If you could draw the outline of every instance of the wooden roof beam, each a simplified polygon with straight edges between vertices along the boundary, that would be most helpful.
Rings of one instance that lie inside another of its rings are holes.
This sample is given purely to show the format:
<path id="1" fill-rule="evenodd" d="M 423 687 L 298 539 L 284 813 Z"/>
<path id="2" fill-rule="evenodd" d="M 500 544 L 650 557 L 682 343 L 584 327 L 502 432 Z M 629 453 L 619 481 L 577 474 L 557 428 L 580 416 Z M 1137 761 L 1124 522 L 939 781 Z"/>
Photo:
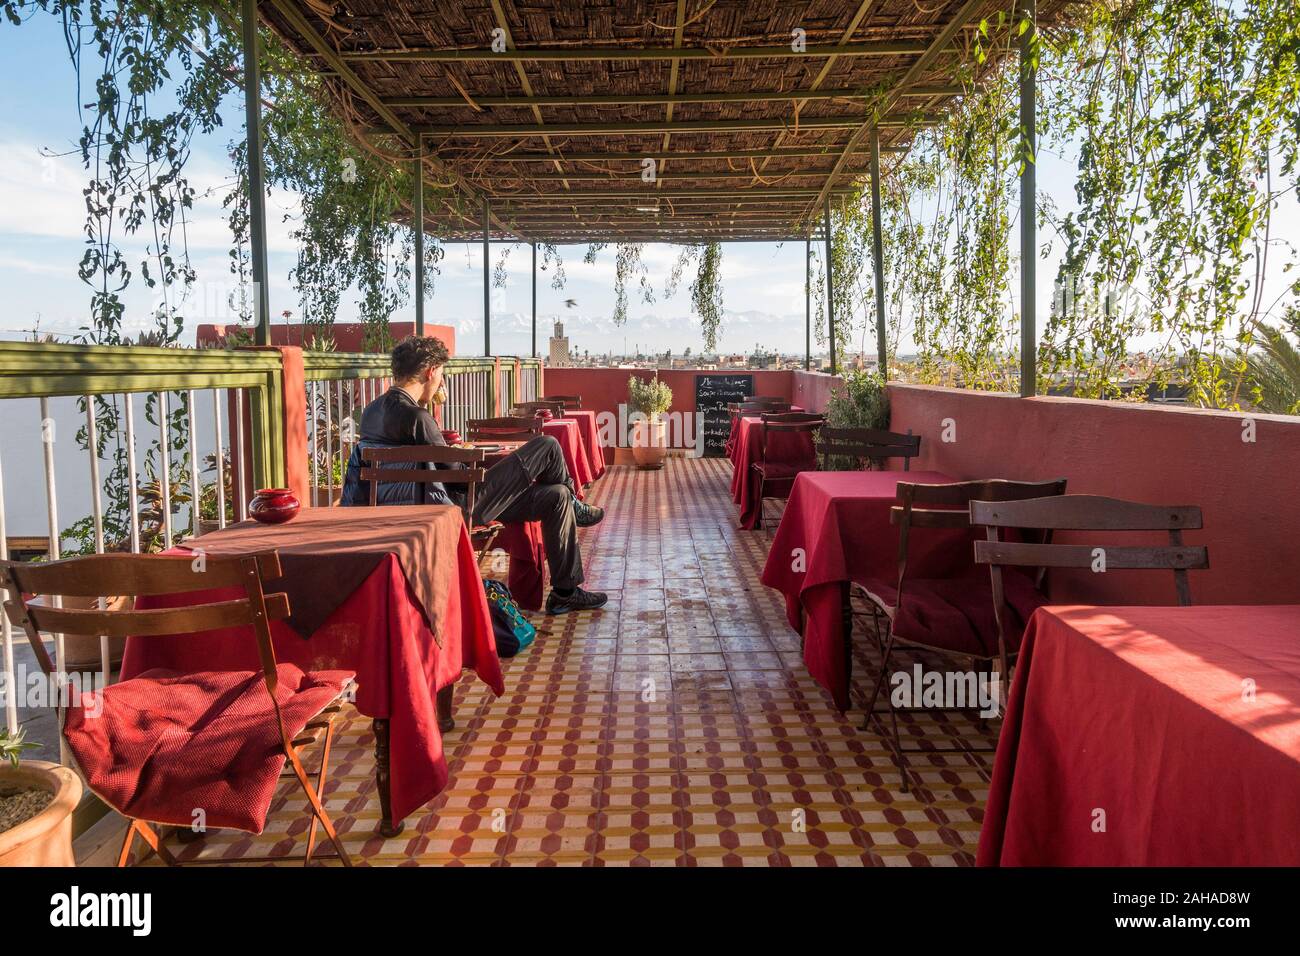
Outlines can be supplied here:
<path id="1" fill-rule="evenodd" d="M 854 44 L 808 45 L 803 52 L 795 52 L 790 45 L 762 46 L 733 46 L 725 49 L 656 47 L 609 47 L 517 48 L 498 53 L 487 47 L 456 49 L 423 49 L 355 51 L 341 53 L 343 63 L 392 62 L 572 62 L 755 59 L 777 59 L 819 57 L 890 57 L 922 54 L 926 49 L 926 43 L 915 41 L 871 41 Z M 284 0 L 274 0 L 277 5 Z"/>
<path id="2" fill-rule="evenodd" d="M 662 120 L 612 123 L 556 123 L 546 126 L 523 124 L 471 124 L 456 126 L 415 125 L 410 128 L 424 137 L 454 137 L 481 138 L 542 136 L 546 135 L 585 136 L 643 135 L 667 132 L 686 133 L 748 132 L 766 130 L 794 130 L 789 120 L 782 117 L 732 120 L 684 120 L 670 123 Z M 812 131 L 842 129 L 858 129 L 861 123 L 860 116 L 810 117 L 799 122 L 798 131 Z M 936 114 L 917 113 L 912 116 L 892 116 L 878 122 L 880 128 L 903 128 L 932 125 L 940 119 Z"/>
<path id="3" fill-rule="evenodd" d="M 522 97 L 500 96 L 475 96 L 473 103 L 480 107 L 517 107 L 521 108 L 558 107 L 572 107 L 594 105 L 637 105 L 674 107 L 684 105 L 747 102 L 799 102 L 846 99 L 865 100 L 870 94 L 860 89 L 835 89 L 831 90 L 754 91 L 652 94 L 598 94 L 567 96 L 526 95 Z M 383 97 L 382 102 L 391 108 L 474 108 L 463 97 L 417 96 Z M 952 96 L 966 92 L 961 85 L 928 85 L 914 87 L 901 95 L 910 97 Z"/>

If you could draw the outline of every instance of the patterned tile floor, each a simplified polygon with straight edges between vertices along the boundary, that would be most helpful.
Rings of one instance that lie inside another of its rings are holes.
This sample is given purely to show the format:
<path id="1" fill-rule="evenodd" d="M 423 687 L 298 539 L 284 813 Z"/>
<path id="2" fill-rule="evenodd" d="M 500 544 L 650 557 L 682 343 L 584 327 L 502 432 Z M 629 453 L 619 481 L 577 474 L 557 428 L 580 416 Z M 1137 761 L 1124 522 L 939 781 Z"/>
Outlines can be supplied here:
<path id="1" fill-rule="evenodd" d="M 500 700 L 468 677 L 456 689 L 457 728 L 447 736 L 452 782 L 397 838 L 385 840 L 374 833 L 378 817 L 369 721 L 355 713 L 340 723 L 327 804 L 357 861 L 373 865 L 971 865 L 988 787 L 987 757 L 941 754 L 912 759 L 914 788 L 905 794 L 887 748 L 877 735 L 859 730 L 860 712 L 841 716 L 801 663 L 798 636 L 786 625 L 781 597 L 758 582 L 772 534 L 738 530 L 727 461 L 672 459 L 661 473 L 614 468 L 595 485 L 590 500 L 608 509 L 604 523 L 581 533 L 590 587 L 609 591 L 610 603 L 600 612 L 536 618 L 540 631 L 534 647 L 506 663 L 506 693 Z M 300 794 L 284 789 L 262 836 L 216 833 L 183 852 L 234 860 L 247 853 L 295 853 L 307 824 Z M 901 731 L 915 743 L 988 745 L 963 718 L 905 714 Z M 859 635 L 856 700 L 875 671 L 874 642 Z"/>

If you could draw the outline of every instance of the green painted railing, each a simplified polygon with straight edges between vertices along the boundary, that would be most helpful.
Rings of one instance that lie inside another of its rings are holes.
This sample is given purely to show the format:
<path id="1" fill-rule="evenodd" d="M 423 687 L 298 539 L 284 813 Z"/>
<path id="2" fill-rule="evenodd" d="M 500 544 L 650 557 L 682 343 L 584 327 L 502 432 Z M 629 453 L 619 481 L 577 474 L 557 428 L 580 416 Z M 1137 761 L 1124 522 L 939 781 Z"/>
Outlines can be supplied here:
<path id="1" fill-rule="evenodd" d="M 202 389 L 242 389 L 248 391 L 251 422 L 252 473 L 257 487 L 276 486 L 284 482 L 285 470 L 283 443 L 284 418 L 281 357 L 276 351 L 258 350 L 179 349 L 127 346 L 94 346 L 44 343 L 0 342 L 0 398 L 37 398 L 190 391 Z"/>

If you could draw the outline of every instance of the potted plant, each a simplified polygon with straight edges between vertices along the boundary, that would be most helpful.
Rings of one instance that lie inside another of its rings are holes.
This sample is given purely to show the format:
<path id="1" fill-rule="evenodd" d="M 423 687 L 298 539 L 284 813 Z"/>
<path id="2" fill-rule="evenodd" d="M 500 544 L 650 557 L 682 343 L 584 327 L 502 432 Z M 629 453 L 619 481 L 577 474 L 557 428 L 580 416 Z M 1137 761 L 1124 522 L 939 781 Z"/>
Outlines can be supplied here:
<path id="1" fill-rule="evenodd" d="M 202 483 L 200 494 L 198 531 L 200 535 L 206 534 L 219 529 L 217 484 L 215 477 L 217 462 L 215 454 L 205 456 L 203 474 L 214 473 L 214 480 Z M 223 452 L 222 461 L 222 471 L 225 518 L 227 524 L 234 522 L 234 482 L 229 452 Z"/>
<path id="2" fill-rule="evenodd" d="M 57 866 L 76 866 L 72 845 L 72 815 L 82 796 L 82 781 L 72 769 L 47 762 L 31 760 L 19 762 L 21 752 L 36 745 L 24 742 L 22 729 L 14 734 L 0 728 L 0 867 Z"/>
<path id="3" fill-rule="evenodd" d="M 666 424 L 660 416 L 671 407 L 673 395 L 669 386 L 659 380 L 656 374 L 652 380 L 643 380 L 633 375 L 629 380 L 629 405 L 634 412 L 632 434 L 633 457 L 638 467 L 647 470 L 661 469 L 667 453 Z"/>

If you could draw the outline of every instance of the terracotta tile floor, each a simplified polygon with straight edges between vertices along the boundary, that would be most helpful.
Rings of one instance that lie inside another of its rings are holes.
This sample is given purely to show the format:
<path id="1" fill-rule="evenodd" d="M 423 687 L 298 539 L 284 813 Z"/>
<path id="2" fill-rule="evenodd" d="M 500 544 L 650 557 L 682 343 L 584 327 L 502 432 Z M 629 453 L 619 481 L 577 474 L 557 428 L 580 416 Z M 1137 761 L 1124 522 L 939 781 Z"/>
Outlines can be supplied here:
<path id="1" fill-rule="evenodd" d="M 356 713 L 341 723 L 327 804 L 357 861 L 375 865 L 968 865 L 972 862 L 987 790 L 987 758 L 936 754 L 912 760 L 918 786 L 906 795 L 883 741 L 856 726 L 861 713 L 841 716 L 801 663 L 798 637 L 785 622 L 781 598 L 758 582 L 771 534 L 738 530 L 726 460 L 672 460 L 659 474 L 616 467 L 597 483 L 589 500 L 608 509 L 604 523 L 581 533 L 590 587 L 610 591 L 610 604 L 600 612 L 536 618 L 540 632 L 535 646 L 506 664 L 506 695 L 499 699 L 468 677 L 456 690 L 457 729 L 447 735 L 452 783 L 393 840 L 378 837 L 370 722 Z M 294 852 L 308 822 L 299 796 L 284 790 L 262 836 L 218 833 L 184 852 L 233 860 L 246 853 Z M 903 733 L 946 748 L 955 736 L 975 742 L 976 730 L 955 717 L 906 715 Z M 858 696 L 875 669 L 865 635 L 859 637 Z"/>

